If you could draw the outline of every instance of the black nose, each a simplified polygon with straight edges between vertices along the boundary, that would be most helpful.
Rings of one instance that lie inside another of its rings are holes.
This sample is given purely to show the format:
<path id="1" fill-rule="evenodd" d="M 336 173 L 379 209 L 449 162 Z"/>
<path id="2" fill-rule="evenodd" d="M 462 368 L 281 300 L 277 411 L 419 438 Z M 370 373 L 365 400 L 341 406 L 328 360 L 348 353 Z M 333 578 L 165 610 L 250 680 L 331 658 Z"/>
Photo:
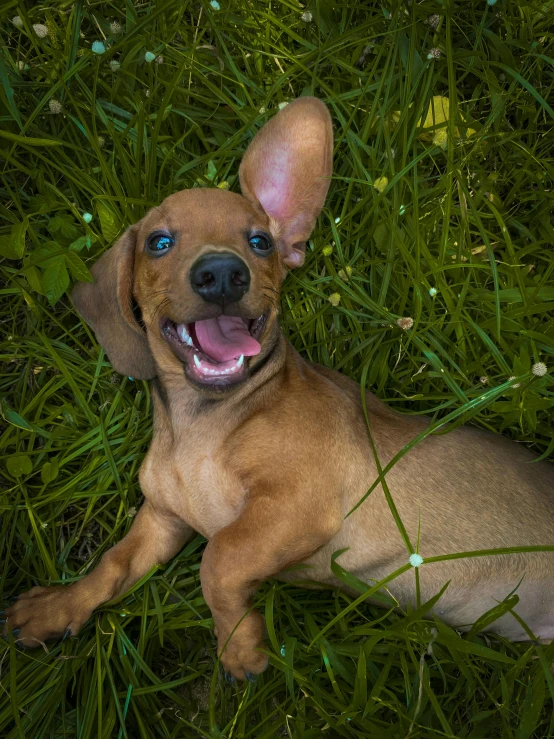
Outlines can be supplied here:
<path id="1" fill-rule="evenodd" d="M 228 254 L 208 254 L 200 258 L 192 267 L 190 273 L 192 289 L 206 301 L 221 304 L 239 301 L 249 289 L 250 283 L 250 273 L 248 267 L 237 255 Z"/>

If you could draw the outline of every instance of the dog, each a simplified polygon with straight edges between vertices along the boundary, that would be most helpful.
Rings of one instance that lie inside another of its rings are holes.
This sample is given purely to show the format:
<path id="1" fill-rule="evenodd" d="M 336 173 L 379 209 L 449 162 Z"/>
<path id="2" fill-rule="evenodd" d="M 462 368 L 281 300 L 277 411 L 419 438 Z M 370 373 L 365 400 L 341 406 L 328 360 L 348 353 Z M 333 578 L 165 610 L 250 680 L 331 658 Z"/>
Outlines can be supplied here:
<path id="1" fill-rule="evenodd" d="M 289 104 L 257 132 L 238 169 L 242 194 L 216 189 L 190 189 L 171 195 L 128 230 L 92 267 L 93 283 L 77 283 L 72 294 L 76 308 L 93 330 L 117 372 L 153 382 L 154 413 L 152 442 L 138 475 L 145 499 L 127 535 L 103 557 L 94 571 L 70 586 L 33 587 L 6 610 L 7 624 L 22 645 L 35 646 L 47 639 L 77 633 L 98 605 L 120 596 L 152 568 L 173 558 L 195 531 L 208 539 L 199 570 L 204 596 L 213 616 L 220 658 L 227 673 L 238 679 L 252 679 L 267 667 L 264 618 L 250 605 L 258 583 L 269 577 L 344 588 L 331 569 L 332 555 L 341 549 L 340 565 L 370 586 L 402 570 L 386 587 L 401 608 L 427 602 L 449 580 L 449 586 L 428 613 L 466 631 L 482 614 L 515 591 L 520 603 L 486 628 L 514 641 L 554 638 L 554 553 L 537 551 L 425 562 L 438 554 L 554 544 L 554 469 L 517 443 L 478 428 L 462 427 L 442 435 L 429 435 L 409 450 L 381 479 L 371 439 L 382 467 L 428 426 L 428 420 L 395 412 L 370 393 L 364 394 L 372 440 L 367 431 L 360 387 L 345 375 L 302 359 L 278 328 L 278 296 L 287 271 L 302 264 L 307 243 L 324 203 L 332 173 L 333 128 L 327 107 L 316 98 L 302 97 Z M 410 562 L 418 567 L 420 596 Z M 372 493 L 348 516 L 373 485 Z"/>

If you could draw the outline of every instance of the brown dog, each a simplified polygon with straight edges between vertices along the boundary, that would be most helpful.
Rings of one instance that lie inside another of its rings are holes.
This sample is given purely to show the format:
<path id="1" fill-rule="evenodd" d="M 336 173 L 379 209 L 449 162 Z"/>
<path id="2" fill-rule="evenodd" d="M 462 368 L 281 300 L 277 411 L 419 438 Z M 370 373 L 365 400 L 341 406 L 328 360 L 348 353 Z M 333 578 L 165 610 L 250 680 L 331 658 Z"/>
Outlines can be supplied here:
<path id="1" fill-rule="evenodd" d="M 226 670 L 242 679 L 265 669 L 263 618 L 249 607 L 256 584 L 269 575 L 341 586 L 330 570 L 331 555 L 342 548 L 341 565 L 368 583 L 380 580 L 409 562 L 409 545 L 401 538 L 382 487 L 378 486 L 353 515 L 344 518 L 378 477 L 367 433 L 359 387 L 347 377 L 304 361 L 284 338 L 277 323 L 277 298 L 286 269 L 302 264 L 306 242 L 325 199 L 331 173 L 333 137 L 328 109 L 315 98 L 301 98 L 288 106 L 260 130 L 239 167 L 242 195 L 214 189 L 196 189 L 173 194 L 136 224 L 93 266 L 94 284 L 78 284 L 73 294 L 76 307 L 95 331 L 116 370 L 136 378 L 155 379 L 154 435 L 139 474 L 145 501 L 126 537 L 104 556 L 93 572 L 71 586 L 30 589 L 7 611 L 9 627 L 19 629 L 18 640 L 28 647 L 66 632 L 76 634 L 97 606 L 123 593 L 156 564 L 169 561 L 196 530 L 209 539 L 200 569 L 203 591 L 214 618 L 221 659 Z M 554 543 L 554 470 L 549 463 L 529 464 L 535 457 L 518 444 L 475 428 L 463 428 L 446 435 L 430 436 L 411 450 L 387 473 L 386 482 L 409 537 L 415 542 L 420 524 L 420 551 L 424 557 L 463 551 Z M 419 570 L 422 603 L 440 590 L 446 580 L 452 582 L 433 610 L 448 623 L 464 628 L 516 588 L 521 601 L 516 609 L 538 639 L 554 638 L 554 591 L 553 554 L 537 552 L 461 559 L 423 565 Z M 426 420 L 400 415 L 367 393 L 371 432 L 383 466 L 427 425 Z M 415 576 L 410 568 L 387 585 L 401 606 L 416 603 Z M 489 627 L 512 640 L 527 640 L 528 634 L 509 612 Z M 310 566 L 284 574 L 285 568 L 300 561 Z"/>

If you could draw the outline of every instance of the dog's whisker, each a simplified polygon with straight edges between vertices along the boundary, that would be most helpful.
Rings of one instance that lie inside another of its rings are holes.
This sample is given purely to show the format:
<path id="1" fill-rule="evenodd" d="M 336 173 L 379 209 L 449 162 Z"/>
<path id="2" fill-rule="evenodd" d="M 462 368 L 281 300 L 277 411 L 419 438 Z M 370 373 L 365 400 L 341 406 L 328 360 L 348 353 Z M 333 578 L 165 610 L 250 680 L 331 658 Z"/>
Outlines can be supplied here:
<path id="1" fill-rule="evenodd" d="M 154 309 L 153 314 L 153 318 L 157 318 L 163 308 L 167 307 L 170 303 L 170 298 L 166 298 L 160 302 Z"/>
<path id="2" fill-rule="evenodd" d="M 277 308 L 278 304 L 278 302 L 273 296 L 269 295 L 267 295 L 264 291 L 264 296 L 268 301 L 271 307 L 276 308 Z"/>

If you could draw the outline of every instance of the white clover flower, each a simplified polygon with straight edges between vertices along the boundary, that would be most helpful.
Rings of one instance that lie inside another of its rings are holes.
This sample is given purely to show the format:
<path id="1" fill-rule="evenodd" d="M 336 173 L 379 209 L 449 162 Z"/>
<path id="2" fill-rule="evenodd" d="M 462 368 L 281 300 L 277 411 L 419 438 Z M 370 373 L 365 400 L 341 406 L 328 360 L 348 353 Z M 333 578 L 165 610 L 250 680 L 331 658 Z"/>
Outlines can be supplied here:
<path id="1" fill-rule="evenodd" d="M 548 370 L 546 365 L 542 362 L 538 362 L 533 365 L 532 370 L 532 374 L 538 377 L 542 377 L 546 375 Z"/>
<path id="2" fill-rule="evenodd" d="M 93 220 L 93 217 L 91 213 L 85 212 L 84 214 L 83 212 L 82 218 L 85 223 L 88 224 Z"/>
<path id="3" fill-rule="evenodd" d="M 283 101 L 285 102 L 280 102 L 278 105 L 279 110 L 281 110 L 283 109 L 289 104 L 288 101 Z"/>
<path id="4" fill-rule="evenodd" d="M 18 28 L 22 28 L 24 24 L 20 16 L 16 14 L 11 20 L 12 24 L 16 27 Z"/>
<path id="5" fill-rule="evenodd" d="M 23 61 L 21 61 L 21 60 L 17 62 L 17 69 L 20 71 L 25 71 L 29 69 L 29 65 Z"/>
<path id="6" fill-rule="evenodd" d="M 264 114 L 266 112 L 266 108 L 267 107 L 263 106 L 259 109 L 259 113 L 262 114 Z"/>
<path id="7" fill-rule="evenodd" d="M 335 224 L 339 224 L 341 220 L 341 218 L 340 217 L 336 217 L 334 220 Z"/>
<path id="8" fill-rule="evenodd" d="M 38 38 L 45 38 L 49 33 L 47 26 L 43 24 L 33 24 L 33 29 Z"/>
<path id="9" fill-rule="evenodd" d="M 122 28 L 120 24 L 116 21 L 113 21 L 110 25 L 110 30 L 113 35 L 117 35 L 121 33 L 122 32 Z"/>
<path id="10" fill-rule="evenodd" d="M 151 63 L 156 57 L 156 55 L 152 52 L 149 51 L 145 52 L 144 58 L 147 63 Z"/>
<path id="11" fill-rule="evenodd" d="M 53 98 L 49 100 L 49 108 L 52 114 L 59 114 L 62 110 L 62 104 L 57 100 Z"/>
<path id="12" fill-rule="evenodd" d="M 510 386 L 515 389 L 516 389 L 520 387 L 520 383 L 515 383 Z M 516 379 L 515 376 L 511 376 L 507 379 L 510 381 Z"/>
<path id="13" fill-rule="evenodd" d="M 100 55 L 104 53 L 105 53 L 106 49 L 105 44 L 101 41 L 97 40 L 92 43 L 91 49 L 93 53 Z"/>
<path id="14" fill-rule="evenodd" d="M 383 193 L 387 186 L 389 181 L 387 177 L 383 176 L 374 180 L 373 185 L 378 191 L 379 193 Z"/>
<path id="15" fill-rule="evenodd" d="M 438 26 L 440 22 L 441 16 L 438 14 L 431 14 L 433 15 L 429 16 L 426 22 L 432 28 L 436 29 Z"/>
<path id="16" fill-rule="evenodd" d="M 213 10 L 219 11 L 221 8 L 220 4 L 216 1 L 218 0 L 211 0 L 210 3 L 211 6 Z"/>
<path id="17" fill-rule="evenodd" d="M 155 60 L 157 64 L 163 64 L 164 62 L 164 57 L 160 55 L 158 55 Z"/>
<path id="18" fill-rule="evenodd" d="M 344 281 L 347 282 L 349 281 L 349 277 L 351 276 L 353 271 L 351 266 L 346 266 L 345 270 L 339 270 L 338 275 L 339 278 Z"/>
<path id="19" fill-rule="evenodd" d="M 479 379 L 481 384 L 483 385 L 487 385 L 489 382 L 489 378 L 486 376 L 481 376 Z"/>
<path id="20" fill-rule="evenodd" d="M 420 567 L 423 563 L 423 557 L 418 553 L 415 552 L 410 555 L 409 560 L 410 565 L 414 567 L 415 568 Z"/>
<path id="21" fill-rule="evenodd" d="M 435 297 L 436 296 L 438 291 L 437 290 L 435 287 L 431 287 L 429 290 L 429 294 L 431 297 Z"/>
<path id="22" fill-rule="evenodd" d="M 414 324 L 413 318 L 409 317 L 402 317 L 398 319 L 397 319 L 396 323 L 403 331 L 408 330 L 412 328 Z"/>
<path id="23" fill-rule="evenodd" d="M 115 60 L 111 60 L 109 63 L 109 66 L 112 72 L 116 72 L 120 69 L 121 65 L 119 61 Z"/>
<path id="24" fill-rule="evenodd" d="M 435 47 L 435 48 L 430 49 L 430 50 L 427 55 L 428 60 L 434 59 L 438 59 L 441 57 L 442 53 L 440 49 Z"/>
<path id="25" fill-rule="evenodd" d="M 307 23 L 309 23 L 313 20 L 313 16 L 311 12 L 307 11 L 306 11 L 301 14 L 301 20 Z"/>

